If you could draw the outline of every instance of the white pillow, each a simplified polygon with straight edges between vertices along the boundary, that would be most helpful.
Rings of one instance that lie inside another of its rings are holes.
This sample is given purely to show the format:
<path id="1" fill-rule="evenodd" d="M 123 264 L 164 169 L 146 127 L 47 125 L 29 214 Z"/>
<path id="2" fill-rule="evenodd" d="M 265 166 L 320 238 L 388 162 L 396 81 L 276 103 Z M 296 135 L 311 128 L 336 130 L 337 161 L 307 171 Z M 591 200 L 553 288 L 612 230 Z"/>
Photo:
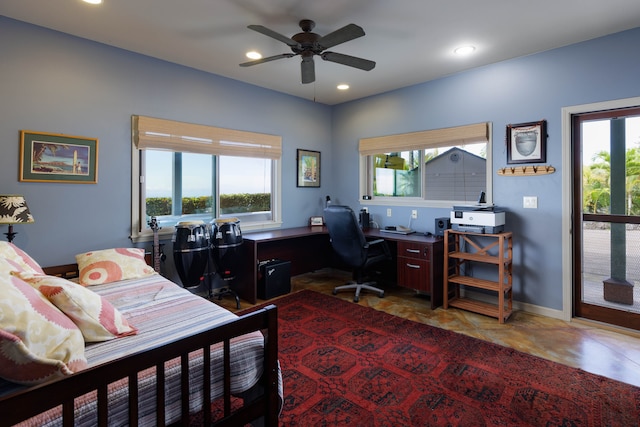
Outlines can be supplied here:
<path id="1" fill-rule="evenodd" d="M 0 241 L 0 257 L 11 261 L 21 268 L 21 270 L 38 274 L 44 274 L 44 273 L 40 265 L 30 256 L 25 252 L 10 242 Z"/>
<path id="2" fill-rule="evenodd" d="M 100 342 L 137 333 L 137 329 L 131 326 L 118 310 L 106 299 L 92 291 L 80 285 L 59 277 L 52 276 L 27 274 L 22 273 L 20 277 L 42 293 L 45 297 L 73 321 L 81 331 L 86 342 Z"/>
<path id="3" fill-rule="evenodd" d="M 81 331 L 69 318 L 45 298 L 41 293 L 12 273 L 15 267 L 6 260 L 0 257 L 0 376 L 6 380 L 23 384 L 37 384 L 68 375 L 88 367 L 84 352 L 84 342 Z"/>

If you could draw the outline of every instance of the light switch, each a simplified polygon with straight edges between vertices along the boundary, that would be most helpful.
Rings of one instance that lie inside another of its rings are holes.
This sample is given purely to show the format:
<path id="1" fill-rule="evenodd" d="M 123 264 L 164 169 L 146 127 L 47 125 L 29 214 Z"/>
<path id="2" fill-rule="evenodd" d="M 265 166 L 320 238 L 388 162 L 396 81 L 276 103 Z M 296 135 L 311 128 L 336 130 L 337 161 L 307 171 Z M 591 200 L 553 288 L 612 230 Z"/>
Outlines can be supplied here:
<path id="1" fill-rule="evenodd" d="M 536 196 L 524 196 L 523 199 L 523 208 L 536 209 L 537 209 L 537 203 L 538 201 Z"/>

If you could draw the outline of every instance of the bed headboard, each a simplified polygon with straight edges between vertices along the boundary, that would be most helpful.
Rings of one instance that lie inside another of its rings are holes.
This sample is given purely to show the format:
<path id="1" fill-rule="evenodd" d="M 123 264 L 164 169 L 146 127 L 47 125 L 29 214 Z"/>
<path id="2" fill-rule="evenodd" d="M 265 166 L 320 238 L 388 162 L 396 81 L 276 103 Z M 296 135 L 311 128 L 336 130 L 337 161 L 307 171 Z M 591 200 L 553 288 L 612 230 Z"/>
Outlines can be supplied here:
<path id="1" fill-rule="evenodd" d="M 67 264 L 48 267 L 43 267 L 43 271 L 48 275 L 54 276 L 61 277 L 65 279 L 71 279 L 79 277 L 79 272 L 78 265 L 75 263 L 71 264 Z M 153 266 L 153 260 L 151 252 L 145 252 L 145 260 L 148 265 Z"/>

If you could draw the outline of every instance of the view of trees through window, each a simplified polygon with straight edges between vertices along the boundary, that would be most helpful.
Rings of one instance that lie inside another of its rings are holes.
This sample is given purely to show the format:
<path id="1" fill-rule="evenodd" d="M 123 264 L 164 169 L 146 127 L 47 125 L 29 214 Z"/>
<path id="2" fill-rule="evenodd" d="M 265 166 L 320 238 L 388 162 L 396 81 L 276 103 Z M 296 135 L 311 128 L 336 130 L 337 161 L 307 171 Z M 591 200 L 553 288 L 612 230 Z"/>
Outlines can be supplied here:
<path id="1" fill-rule="evenodd" d="M 611 159 L 609 146 L 610 142 L 610 120 L 597 120 L 584 123 L 584 138 L 582 142 L 583 152 L 583 209 L 584 213 L 601 214 L 610 214 L 611 198 Z M 626 137 L 625 156 L 625 190 L 626 196 L 625 215 L 640 215 L 640 117 L 632 117 L 625 120 L 625 133 Z"/>
<path id="2" fill-rule="evenodd" d="M 268 159 L 226 156 L 214 156 L 206 154 L 184 153 L 159 150 L 145 150 L 144 165 L 145 174 L 144 187 L 146 215 L 147 219 L 156 216 L 161 225 L 168 225 L 192 217 L 199 219 L 209 220 L 216 216 L 248 216 L 262 220 L 271 218 L 271 171 L 272 161 Z"/>
<path id="3" fill-rule="evenodd" d="M 409 197 L 418 197 L 421 195 L 420 180 L 420 150 L 408 151 L 378 154 L 374 156 L 373 189 L 375 196 L 396 197 L 396 196 Z"/>

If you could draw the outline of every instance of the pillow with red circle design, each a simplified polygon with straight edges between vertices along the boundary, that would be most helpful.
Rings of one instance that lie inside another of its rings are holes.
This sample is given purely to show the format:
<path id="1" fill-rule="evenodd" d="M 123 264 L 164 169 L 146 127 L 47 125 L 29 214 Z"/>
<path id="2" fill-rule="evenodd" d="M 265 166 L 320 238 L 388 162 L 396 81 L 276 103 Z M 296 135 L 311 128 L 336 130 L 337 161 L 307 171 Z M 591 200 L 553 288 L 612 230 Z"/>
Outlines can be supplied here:
<path id="1" fill-rule="evenodd" d="M 145 262 L 144 253 L 144 249 L 140 248 L 115 248 L 88 252 L 76 255 L 76 261 L 78 265 L 79 273 L 79 283 L 84 286 L 110 283 L 117 281 L 138 278 L 157 274 L 154 269 Z"/>
<path id="2" fill-rule="evenodd" d="M 55 378 L 63 377 L 88 367 L 84 352 L 85 343 L 81 332 L 71 320 L 28 283 L 13 275 L 16 268 L 4 259 L 0 259 L 0 318 L 0 377 L 6 380 L 22 384 L 39 384 Z"/>
<path id="3" fill-rule="evenodd" d="M 72 320 L 81 331 L 86 342 L 99 342 L 136 334 L 138 330 L 129 324 L 126 318 L 106 299 L 94 292 L 83 286 L 60 277 L 22 273 L 18 276 L 38 290 L 52 303 Z"/>

